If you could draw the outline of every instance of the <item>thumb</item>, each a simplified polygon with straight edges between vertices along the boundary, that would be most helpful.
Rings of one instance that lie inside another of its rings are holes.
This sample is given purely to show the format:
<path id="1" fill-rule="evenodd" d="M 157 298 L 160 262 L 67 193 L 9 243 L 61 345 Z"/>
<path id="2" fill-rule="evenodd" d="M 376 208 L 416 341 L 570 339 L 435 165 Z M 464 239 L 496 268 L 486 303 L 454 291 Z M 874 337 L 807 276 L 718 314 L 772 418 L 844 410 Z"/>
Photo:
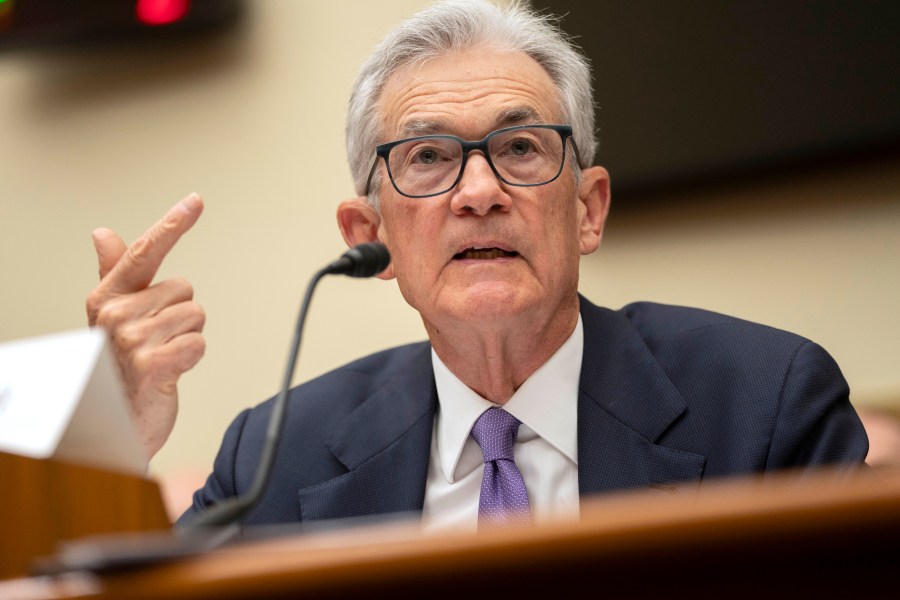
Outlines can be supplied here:
<path id="1" fill-rule="evenodd" d="M 112 230 L 105 228 L 98 228 L 92 232 L 92 239 L 97 254 L 99 266 L 99 275 L 101 280 L 108 274 L 127 250 L 127 246 L 121 238 Z"/>

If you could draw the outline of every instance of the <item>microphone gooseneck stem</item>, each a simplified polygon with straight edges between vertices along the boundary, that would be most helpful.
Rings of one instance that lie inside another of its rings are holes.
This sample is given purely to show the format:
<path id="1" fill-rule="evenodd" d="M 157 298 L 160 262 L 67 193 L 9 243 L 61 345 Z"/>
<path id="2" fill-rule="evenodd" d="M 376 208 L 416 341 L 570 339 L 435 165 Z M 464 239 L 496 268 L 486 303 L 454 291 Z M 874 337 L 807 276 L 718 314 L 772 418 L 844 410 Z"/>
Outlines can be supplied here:
<path id="1" fill-rule="evenodd" d="M 320 280 L 330 272 L 328 266 L 315 274 L 308 285 L 297 321 L 281 388 L 274 401 L 255 479 L 249 491 L 245 494 L 227 499 L 211 507 L 202 513 L 195 519 L 186 524 L 186 528 L 210 527 L 226 525 L 236 522 L 262 496 L 272 470 L 287 407 L 287 398 L 296 367 L 305 321 L 313 291 Z"/>
<path id="2" fill-rule="evenodd" d="M 317 284 L 327 274 L 344 274 L 353 277 L 371 277 L 383 271 L 390 264 L 390 253 L 382 243 L 362 243 L 349 249 L 337 260 L 315 273 L 307 287 L 297 321 L 280 391 L 273 401 L 255 477 L 249 490 L 244 494 L 233 496 L 211 506 L 178 528 L 178 533 L 184 533 L 213 527 L 230 526 L 235 530 L 239 521 L 262 497 L 273 469 L 276 454 L 284 425 L 289 393 L 298 357 L 306 317 L 313 292 Z"/>

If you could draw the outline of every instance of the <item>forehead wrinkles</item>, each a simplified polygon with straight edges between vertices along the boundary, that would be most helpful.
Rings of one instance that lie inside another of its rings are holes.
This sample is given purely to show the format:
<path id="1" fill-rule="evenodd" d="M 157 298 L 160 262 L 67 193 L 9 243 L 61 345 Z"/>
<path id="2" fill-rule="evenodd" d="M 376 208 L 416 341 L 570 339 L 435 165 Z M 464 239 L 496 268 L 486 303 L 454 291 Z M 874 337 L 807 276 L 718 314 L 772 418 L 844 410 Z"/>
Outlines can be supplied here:
<path id="1" fill-rule="evenodd" d="M 394 139 L 402 134 L 406 125 L 411 122 L 435 122 L 448 128 L 461 124 L 463 118 L 472 127 L 492 127 L 510 108 L 529 108 L 536 114 L 539 121 L 558 122 L 560 112 L 556 88 L 542 67 L 524 55 L 525 60 L 515 61 L 500 73 L 487 69 L 461 56 L 444 57 L 399 70 L 388 81 L 382 92 L 379 107 L 385 128 L 384 134 Z M 480 56 L 480 61 L 490 61 L 491 57 Z M 441 60 L 458 61 L 454 65 Z"/>
<path id="2" fill-rule="evenodd" d="M 444 83 L 435 83 L 424 86 L 411 86 L 388 108 L 389 114 L 397 119 L 395 126 L 397 130 L 401 130 L 406 122 L 414 118 L 418 120 L 429 120 L 428 114 L 439 119 L 457 117 L 464 113 L 469 117 L 476 116 L 469 111 L 477 111 L 485 107 L 490 109 L 484 117 L 493 118 L 513 106 L 529 106 L 541 119 L 547 119 L 546 110 L 541 99 L 528 88 L 521 86 L 519 90 L 509 89 L 499 90 L 493 83 L 482 85 L 459 85 L 450 91 Z M 507 80 L 511 83 L 520 84 Z"/>

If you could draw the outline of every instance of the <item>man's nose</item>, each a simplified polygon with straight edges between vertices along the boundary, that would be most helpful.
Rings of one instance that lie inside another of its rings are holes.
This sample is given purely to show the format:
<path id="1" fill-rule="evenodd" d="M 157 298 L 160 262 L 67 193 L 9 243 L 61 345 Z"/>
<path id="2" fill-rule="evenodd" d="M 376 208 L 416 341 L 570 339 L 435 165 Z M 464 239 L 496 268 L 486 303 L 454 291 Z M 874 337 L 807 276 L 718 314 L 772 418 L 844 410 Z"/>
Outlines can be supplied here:
<path id="1" fill-rule="evenodd" d="M 461 179 L 453 191 L 451 199 L 451 209 L 456 214 L 474 214 L 483 217 L 493 211 L 506 212 L 511 208 L 511 199 L 485 157 L 481 152 L 472 152 L 468 157 Z"/>

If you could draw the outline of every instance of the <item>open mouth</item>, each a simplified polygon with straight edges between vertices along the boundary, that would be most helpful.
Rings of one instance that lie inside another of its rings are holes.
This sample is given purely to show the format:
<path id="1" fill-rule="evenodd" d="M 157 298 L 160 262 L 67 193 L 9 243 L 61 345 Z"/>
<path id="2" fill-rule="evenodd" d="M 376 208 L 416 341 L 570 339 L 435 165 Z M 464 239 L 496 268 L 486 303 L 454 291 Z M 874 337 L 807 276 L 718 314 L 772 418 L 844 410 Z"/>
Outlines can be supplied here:
<path id="1" fill-rule="evenodd" d="M 490 248 L 469 248 L 455 255 L 453 260 L 465 260 L 469 259 L 476 260 L 490 260 L 500 258 L 510 258 L 518 256 L 518 252 L 512 251 L 508 251 L 495 247 Z"/>

